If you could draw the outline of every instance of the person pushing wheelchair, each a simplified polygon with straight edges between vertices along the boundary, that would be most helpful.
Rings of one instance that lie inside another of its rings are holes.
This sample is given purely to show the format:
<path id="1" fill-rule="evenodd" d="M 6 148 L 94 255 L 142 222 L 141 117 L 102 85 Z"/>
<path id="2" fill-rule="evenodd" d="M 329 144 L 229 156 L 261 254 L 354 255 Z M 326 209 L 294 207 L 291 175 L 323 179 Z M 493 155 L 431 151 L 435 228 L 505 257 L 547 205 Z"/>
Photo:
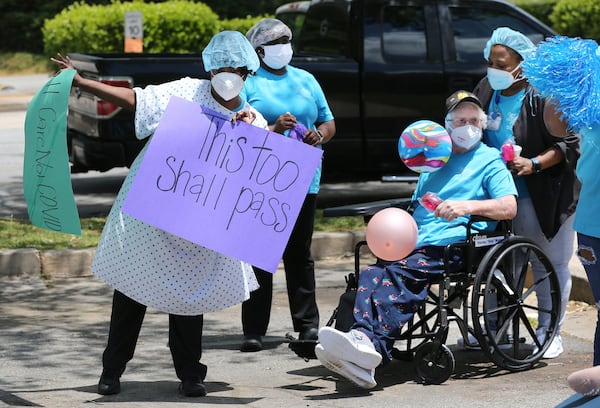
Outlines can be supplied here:
<path id="1" fill-rule="evenodd" d="M 362 388 L 370 389 L 376 386 L 375 368 L 390 361 L 394 342 L 403 327 L 426 299 L 430 281 L 444 272 L 444 248 L 449 244 L 465 239 L 465 227 L 472 214 L 495 220 L 507 220 L 515 217 L 517 209 L 516 198 L 517 192 L 512 175 L 496 150 L 480 142 L 487 118 L 481 103 L 475 95 L 466 91 L 458 91 L 447 97 L 445 125 L 452 141 L 452 153 L 447 163 L 435 172 L 421 173 L 412 198 L 414 209 L 413 217 L 418 227 L 418 235 L 415 249 L 406 257 L 398 261 L 378 263 L 361 271 L 353 310 L 354 322 L 349 332 L 343 332 L 328 326 L 319 329 L 319 342 L 315 347 L 315 355 L 324 366 Z M 443 201 L 432 211 L 419 204 L 418 199 L 428 192 L 435 192 Z M 465 267 L 461 248 L 454 248 L 450 258 L 449 271 L 458 271 Z M 496 222 L 479 222 L 472 225 L 481 230 L 494 230 Z"/>

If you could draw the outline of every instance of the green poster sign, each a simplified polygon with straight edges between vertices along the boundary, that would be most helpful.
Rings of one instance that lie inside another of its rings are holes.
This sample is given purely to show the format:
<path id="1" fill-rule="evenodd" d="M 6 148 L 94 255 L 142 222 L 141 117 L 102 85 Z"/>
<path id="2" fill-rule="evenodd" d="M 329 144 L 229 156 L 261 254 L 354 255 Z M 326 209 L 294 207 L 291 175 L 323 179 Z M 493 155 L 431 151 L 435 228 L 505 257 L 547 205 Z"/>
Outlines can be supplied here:
<path id="1" fill-rule="evenodd" d="M 66 139 L 68 100 L 75 70 L 64 70 L 58 75 L 50 79 L 34 96 L 27 110 L 25 122 L 25 144 L 23 178 L 24 193 L 30 219 L 33 225 L 50 230 L 66 233 L 81 235 L 79 216 L 72 189 Z"/>

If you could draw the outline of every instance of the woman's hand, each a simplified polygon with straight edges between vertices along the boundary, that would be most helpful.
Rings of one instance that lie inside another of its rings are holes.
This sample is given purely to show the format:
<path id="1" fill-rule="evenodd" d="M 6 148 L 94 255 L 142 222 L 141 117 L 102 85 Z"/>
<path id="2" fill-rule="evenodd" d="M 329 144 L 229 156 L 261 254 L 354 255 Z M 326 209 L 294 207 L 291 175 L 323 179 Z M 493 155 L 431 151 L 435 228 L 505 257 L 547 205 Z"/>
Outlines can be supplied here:
<path id="1" fill-rule="evenodd" d="M 308 144 L 312 146 L 316 146 L 322 143 L 323 139 L 323 137 L 315 130 L 311 129 L 307 131 L 307 132 L 304 136 L 304 143 Z"/>
<path id="2" fill-rule="evenodd" d="M 71 60 L 69 56 L 64 57 L 59 53 L 57 53 L 57 58 L 50 58 L 51 62 L 52 62 L 57 65 L 61 70 L 66 69 L 74 69 L 74 67 Z"/>
<path id="3" fill-rule="evenodd" d="M 67 69 L 75 69 L 69 56 L 63 56 L 59 53 L 57 53 L 57 57 L 55 58 L 50 57 L 50 61 L 57 65 L 61 71 Z M 79 86 L 82 78 L 77 72 L 73 79 L 73 86 Z"/>
<path id="4" fill-rule="evenodd" d="M 296 125 L 297 121 L 295 116 L 288 112 L 284 114 L 279 116 L 276 121 L 271 130 L 277 133 L 283 134 L 287 130 L 292 128 Z"/>
<path id="5" fill-rule="evenodd" d="M 515 157 L 513 161 L 506 163 L 511 171 L 518 176 L 524 176 L 529 175 L 534 173 L 532 164 L 530 159 L 519 156 Z"/>
<path id="6" fill-rule="evenodd" d="M 241 121 L 245 122 L 249 124 L 252 124 L 256 118 L 256 114 L 252 111 L 248 110 L 242 110 L 238 112 L 237 111 L 234 117 L 232 117 L 231 122 L 235 124 L 238 120 Z"/>

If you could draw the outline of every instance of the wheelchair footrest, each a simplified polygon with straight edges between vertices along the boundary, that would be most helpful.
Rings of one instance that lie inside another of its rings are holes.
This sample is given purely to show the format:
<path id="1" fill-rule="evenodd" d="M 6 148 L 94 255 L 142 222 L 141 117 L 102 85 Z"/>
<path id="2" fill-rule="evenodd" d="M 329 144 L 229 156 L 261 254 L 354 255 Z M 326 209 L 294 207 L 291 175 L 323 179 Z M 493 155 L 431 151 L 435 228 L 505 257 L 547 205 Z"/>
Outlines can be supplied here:
<path id="1" fill-rule="evenodd" d="M 392 357 L 397 360 L 410 362 L 414 360 L 414 352 L 412 351 L 404 350 L 400 350 L 396 348 L 393 348 L 391 352 Z"/>
<path id="2" fill-rule="evenodd" d="M 289 333 L 285 335 L 289 342 L 289 348 L 293 351 L 300 357 L 306 360 L 317 359 L 315 352 L 315 347 L 318 343 L 318 340 L 301 340 L 297 339 Z"/>

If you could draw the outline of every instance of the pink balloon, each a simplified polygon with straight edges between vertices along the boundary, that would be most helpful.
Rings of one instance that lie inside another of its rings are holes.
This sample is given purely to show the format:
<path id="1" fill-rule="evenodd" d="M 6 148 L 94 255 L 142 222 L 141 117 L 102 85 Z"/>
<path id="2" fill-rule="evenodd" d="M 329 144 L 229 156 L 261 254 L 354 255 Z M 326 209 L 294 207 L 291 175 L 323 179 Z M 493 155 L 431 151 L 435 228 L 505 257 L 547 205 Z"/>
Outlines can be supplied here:
<path id="1" fill-rule="evenodd" d="M 412 216 L 405 211 L 398 208 L 391 207 L 379 211 L 372 217 L 367 226 L 366 231 L 366 238 L 367 244 L 372 253 L 379 258 L 386 261 L 396 261 L 402 259 L 412 252 L 416 244 L 418 231 L 417 226 Z"/>

